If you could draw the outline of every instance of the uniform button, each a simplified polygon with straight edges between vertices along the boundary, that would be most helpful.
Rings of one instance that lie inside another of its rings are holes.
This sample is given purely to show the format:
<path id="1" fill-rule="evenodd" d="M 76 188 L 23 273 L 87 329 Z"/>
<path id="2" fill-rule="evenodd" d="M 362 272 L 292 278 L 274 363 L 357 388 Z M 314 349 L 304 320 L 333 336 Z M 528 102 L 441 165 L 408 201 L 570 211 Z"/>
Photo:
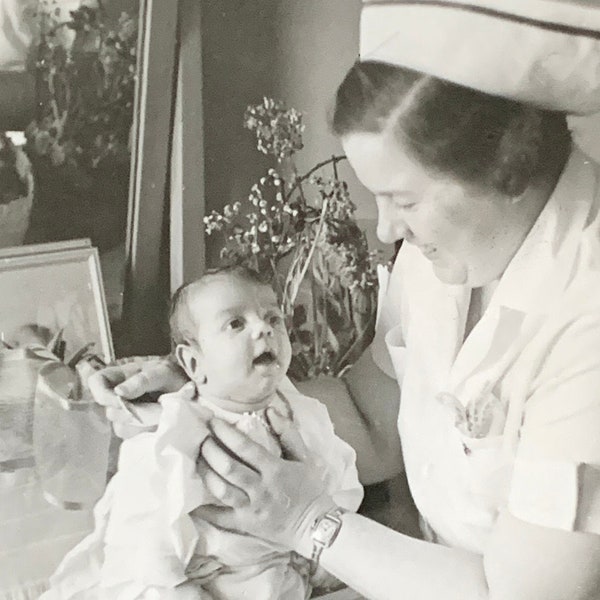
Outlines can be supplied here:
<path id="1" fill-rule="evenodd" d="M 430 463 L 428 463 L 423 466 L 422 470 L 422 474 L 424 478 L 427 478 L 431 476 L 431 471 L 432 473 L 433 465 Z"/>

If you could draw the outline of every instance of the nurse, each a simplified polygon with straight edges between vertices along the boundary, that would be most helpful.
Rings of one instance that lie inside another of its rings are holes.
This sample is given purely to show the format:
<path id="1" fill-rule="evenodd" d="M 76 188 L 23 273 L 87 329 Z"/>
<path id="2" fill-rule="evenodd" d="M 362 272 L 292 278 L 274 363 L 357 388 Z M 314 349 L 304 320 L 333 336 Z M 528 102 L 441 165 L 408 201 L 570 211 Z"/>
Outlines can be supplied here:
<path id="1" fill-rule="evenodd" d="M 345 414 L 338 431 L 355 443 L 363 482 L 376 481 L 401 469 L 398 438 L 411 491 L 421 517 L 424 540 L 410 538 L 359 515 L 342 513 L 325 492 L 319 473 L 319 458 L 304 446 L 292 424 L 273 412 L 269 418 L 288 450 L 287 460 L 274 458 L 239 432 L 218 420 L 200 452 L 199 472 L 212 492 L 229 508 L 206 509 L 205 519 L 278 542 L 312 559 L 365 596 L 374 599 L 581 600 L 600 597 L 600 168 L 571 144 L 565 114 L 600 111 L 600 8 L 585 0 L 366 1 L 361 22 L 361 58 L 338 89 L 333 126 L 358 177 L 373 194 L 379 210 L 378 235 L 384 241 L 405 240 L 385 288 L 374 344 L 342 382 L 327 382 L 333 392 L 332 413 Z M 124 420 L 111 401 L 111 387 L 133 375 L 121 390 L 176 386 L 178 382 L 167 362 L 104 371 L 94 382 L 98 400 L 111 406 L 115 422 Z"/>

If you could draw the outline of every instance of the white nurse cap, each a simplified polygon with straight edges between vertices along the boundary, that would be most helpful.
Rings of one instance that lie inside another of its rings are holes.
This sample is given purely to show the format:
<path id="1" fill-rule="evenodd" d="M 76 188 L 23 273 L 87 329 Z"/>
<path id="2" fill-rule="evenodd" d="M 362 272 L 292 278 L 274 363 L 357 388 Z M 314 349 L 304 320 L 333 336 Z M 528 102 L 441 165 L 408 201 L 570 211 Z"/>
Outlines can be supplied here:
<path id="1" fill-rule="evenodd" d="M 600 111 L 600 0 L 363 0 L 360 39 L 360 59 L 390 63 L 419 71 L 491 94 L 531 103 L 545 108 L 577 114 L 587 114 Z"/>

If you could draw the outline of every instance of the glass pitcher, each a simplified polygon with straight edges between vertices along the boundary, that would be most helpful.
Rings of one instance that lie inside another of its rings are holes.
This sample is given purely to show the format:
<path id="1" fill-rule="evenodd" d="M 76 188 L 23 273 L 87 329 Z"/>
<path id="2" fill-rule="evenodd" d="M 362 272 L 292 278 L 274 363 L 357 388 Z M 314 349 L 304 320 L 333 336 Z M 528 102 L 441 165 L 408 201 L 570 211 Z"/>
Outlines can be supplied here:
<path id="1" fill-rule="evenodd" d="M 55 505 L 70 510 L 79 510 L 91 507 L 101 496 L 106 486 L 111 428 L 104 415 L 104 411 L 91 397 L 80 384 L 77 374 L 60 362 L 49 362 L 39 372 L 35 396 L 33 442 L 36 467 L 45 499 Z"/>

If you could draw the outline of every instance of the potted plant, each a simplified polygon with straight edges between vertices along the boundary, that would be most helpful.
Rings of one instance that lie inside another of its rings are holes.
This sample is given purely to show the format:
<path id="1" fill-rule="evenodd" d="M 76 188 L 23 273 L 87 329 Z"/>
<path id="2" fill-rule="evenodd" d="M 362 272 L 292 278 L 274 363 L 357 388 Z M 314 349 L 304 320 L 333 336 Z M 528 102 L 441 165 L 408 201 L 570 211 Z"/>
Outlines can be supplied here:
<path id="1" fill-rule="evenodd" d="M 34 192 L 34 180 L 30 160 L 20 147 L 16 146 L 6 134 L 0 134 L 0 247 L 8 247 L 22 244 L 28 227 Z"/>
<path id="2" fill-rule="evenodd" d="M 374 330 L 377 293 L 377 253 L 369 250 L 366 237 L 354 218 L 355 207 L 349 196 L 347 184 L 339 176 L 338 165 L 346 157 L 334 156 L 319 163 L 305 173 L 298 173 L 293 157 L 302 149 L 303 118 L 299 112 L 266 97 L 260 105 L 248 107 L 245 117 L 245 127 L 254 133 L 259 151 L 274 158 L 278 164 L 252 187 L 248 198 L 227 206 L 220 212 L 214 211 L 204 219 L 208 235 L 220 234 L 222 241 L 221 259 L 226 263 L 243 264 L 266 276 L 277 292 L 285 315 L 292 343 L 293 357 L 289 373 L 295 380 L 304 380 L 323 374 L 338 376 L 357 359 L 371 341 Z"/>
<path id="3" fill-rule="evenodd" d="M 30 239 L 36 242 L 76 237 L 91 237 L 94 245 L 106 250 L 124 240 L 126 223 L 130 153 L 130 135 L 133 118 L 137 33 L 136 20 L 124 13 L 115 24 L 109 23 L 100 3 L 97 8 L 85 6 L 71 12 L 68 20 L 62 21 L 55 0 L 42 0 L 38 14 L 38 36 L 31 50 L 30 67 L 35 74 L 37 115 L 26 131 L 27 142 L 25 149 L 32 162 L 38 190 L 32 218 Z"/>

